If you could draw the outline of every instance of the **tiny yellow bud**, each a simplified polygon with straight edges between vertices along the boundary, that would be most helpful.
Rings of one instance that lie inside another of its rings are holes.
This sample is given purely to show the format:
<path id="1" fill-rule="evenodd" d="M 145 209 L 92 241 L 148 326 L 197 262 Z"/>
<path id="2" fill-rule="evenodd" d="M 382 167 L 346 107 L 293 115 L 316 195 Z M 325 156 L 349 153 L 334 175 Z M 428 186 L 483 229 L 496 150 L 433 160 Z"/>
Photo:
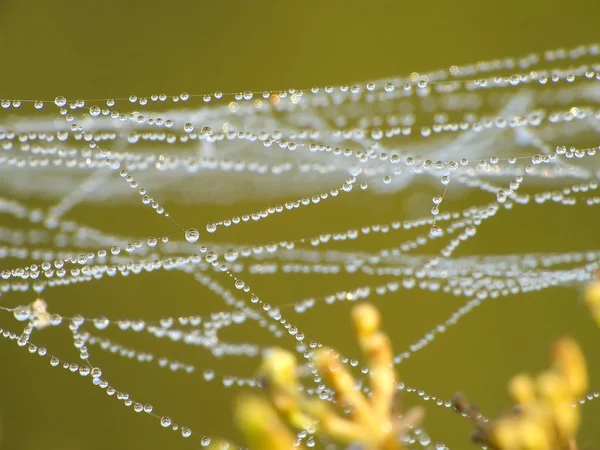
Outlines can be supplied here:
<path id="1" fill-rule="evenodd" d="M 549 405 L 553 405 L 561 403 L 572 398 L 570 388 L 564 376 L 559 372 L 555 370 L 549 370 L 538 375 L 537 380 L 537 387 L 541 399 Z"/>
<path id="2" fill-rule="evenodd" d="M 600 327 L 600 280 L 595 280 L 586 287 L 584 296 L 586 305 L 591 312 L 595 320 Z"/>
<path id="3" fill-rule="evenodd" d="M 551 440 L 549 435 L 543 424 L 527 418 L 523 418 L 520 422 L 519 427 L 519 432 L 521 436 L 521 444 L 519 448 L 526 450 L 545 450 L 551 448 Z"/>
<path id="4" fill-rule="evenodd" d="M 566 441 L 575 437 L 580 425 L 580 409 L 572 407 L 570 402 L 563 402 L 562 404 L 555 407 L 553 413 L 555 425 L 558 432 L 562 440 Z"/>
<path id="5" fill-rule="evenodd" d="M 372 334 L 379 329 L 380 323 L 380 315 L 377 309 L 372 304 L 366 303 L 355 306 L 352 310 L 352 316 L 355 326 L 356 332 L 359 337 L 368 336 Z"/>
<path id="6" fill-rule="evenodd" d="M 493 447 L 499 449 L 516 449 L 520 448 L 521 437 L 521 432 L 518 421 L 513 419 L 500 419 L 499 421 L 494 423 L 490 429 L 489 434 L 483 438 Z"/>
<path id="7" fill-rule="evenodd" d="M 293 354 L 281 348 L 272 348 L 266 355 L 260 370 L 260 372 L 269 378 L 269 380 L 279 386 L 283 386 L 290 383 L 295 384 L 297 378 L 296 371 L 296 360 Z"/>
<path id="8" fill-rule="evenodd" d="M 564 338 L 557 341 L 553 347 L 553 359 L 558 369 L 565 378 L 571 393 L 575 398 L 583 395 L 587 392 L 588 380 L 587 369 L 584 357 L 577 343 L 572 338 Z"/>
<path id="9" fill-rule="evenodd" d="M 508 386 L 508 390 L 510 394 L 517 403 L 522 406 L 529 404 L 535 401 L 535 383 L 529 375 L 525 374 L 518 374 L 511 379 Z"/>
<path id="10" fill-rule="evenodd" d="M 351 374 L 343 365 L 339 360 L 335 358 L 331 352 L 324 349 L 316 352 L 314 359 L 319 370 L 329 381 L 339 398 L 341 404 L 351 406 L 353 411 L 352 416 L 356 423 L 361 425 L 371 433 L 375 433 L 380 430 L 379 419 L 374 413 L 367 399 L 359 391 L 355 389 L 355 381 Z"/>
<path id="11" fill-rule="evenodd" d="M 245 396 L 238 401 L 235 410 L 235 420 L 239 428 L 245 435 L 248 441 L 250 448 L 259 448 L 263 450 L 289 450 L 294 448 L 295 439 L 288 429 L 281 421 L 275 412 L 267 401 L 255 396 Z"/>
<path id="12" fill-rule="evenodd" d="M 339 395 L 349 401 L 348 397 L 354 398 L 360 395 L 354 389 L 355 381 L 351 374 L 346 369 L 338 359 L 334 357 L 332 352 L 329 350 L 323 349 L 316 352 L 315 357 L 315 361 L 319 370 L 329 379 L 332 384 L 332 386 Z"/>

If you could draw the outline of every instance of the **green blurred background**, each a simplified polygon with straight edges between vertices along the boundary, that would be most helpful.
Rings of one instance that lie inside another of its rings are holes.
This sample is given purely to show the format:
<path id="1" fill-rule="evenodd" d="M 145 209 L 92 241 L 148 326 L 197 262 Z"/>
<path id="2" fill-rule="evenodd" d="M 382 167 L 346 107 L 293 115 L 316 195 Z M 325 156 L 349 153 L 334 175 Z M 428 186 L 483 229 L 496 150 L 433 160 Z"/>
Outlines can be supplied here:
<path id="1" fill-rule="evenodd" d="M 132 94 L 231 91 L 298 88 L 379 78 L 400 74 L 593 42 L 599 38 L 597 19 L 600 6 L 596 1 L 411 2 L 305 1 L 146 1 L 60 2 L 0 0 L 0 97 L 33 99 L 126 97 Z M 138 415 L 90 384 L 90 380 L 67 373 L 3 340 L 0 344 L 0 448 L 14 450 L 37 449 L 197 449 L 202 434 L 238 437 L 230 422 L 230 406 L 239 389 L 204 383 L 200 375 L 176 374 L 90 349 L 93 358 L 114 386 L 196 431 L 187 441 L 146 415 Z M 599 332 L 583 306 L 580 291 L 562 288 L 490 302 L 466 317 L 453 329 L 399 367 L 403 381 L 445 399 L 462 390 L 490 416 L 510 404 L 505 393 L 505 382 L 517 370 L 537 371 L 547 366 L 550 342 L 568 332 L 580 341 L 590 363 L 592 389 L 600 386 Z M 219 310 L 221 304 L 204 289 L 181 274 L 167 272 L 48 291 L 44 296 L 53 312 L 155 319 L 165 315 L 196 314 Z M 358 192 L 352 203 L 328 201 L 317 207 L 218 233 L 215 239 L 251 243 L 293 238 L 360 225 L 419 216 L 429 208 L 433 188 L 386 198 Z M 568 214 L 555 205 L 504 212 L 482 228 L 477 237 L 462 248 L 462 254 L 596 249 L 598 212 L 584 207 L 572 208 Z M 385 323 L 399 352 L 455 311 L 465 300 L 439 294 L 402 292 L 376 300 L 385 313 Z M 140 237 L 173 233 L 170 225 L 138 205 L 80 206 L 68 215 L 107 231 Z M 374 281 L 358 276 L 246 277 L 255 291 L 272 304 L 286 303 L 309 295 L 320 296 Z M 358 355 L 349 328 L 347 305 L 321 306 L 293 320 L 310 338 L 331 344 L 352 355 Z M 216 361 L 204 351 L 155 341 L 130 333 L 106 332 L 119 341 L 203 367 L 216 367 L 220 373 L 251 374 L 258 360 L 238 358 Z M 425 425 L 434 442 L 441 439 L 452 448 L 468 448 L 469 423 L 450 411 L 430 404 Z M 256 209 L 262 203 L 227 206 L 184 207 L 172 199 L 167 208 L 186 227 Z M 39 333 L 35 340 L 69 361 L 77 360 L 67 329 Z M 581 447 L 594 449 L 600 441 L 597 424 L 600 419 L 600 400 L 585 406 Z M 223 336 L 233 340 L 273 343 L 264 332 L 247 325 Z M 375 239 L 358 242 L 351 248 L 363 250 L 397 244 L 404 236 L 399 234 L 389 241 Z M 468 194 L 443 206 L 450 209 L 481 203 L 483 196 Z M 2 304 L 30 303 L 30 295 L 3 296 Z M 16 330 L 12 317 L 0 314 L 0 325 Z M 403 207 L 409 197 L 421 199 L 415 208 Z M 419 401 L 413 396 L 406 397 L 408 405 Z M 3 270 L 12 262 L 0 261 Z"/>

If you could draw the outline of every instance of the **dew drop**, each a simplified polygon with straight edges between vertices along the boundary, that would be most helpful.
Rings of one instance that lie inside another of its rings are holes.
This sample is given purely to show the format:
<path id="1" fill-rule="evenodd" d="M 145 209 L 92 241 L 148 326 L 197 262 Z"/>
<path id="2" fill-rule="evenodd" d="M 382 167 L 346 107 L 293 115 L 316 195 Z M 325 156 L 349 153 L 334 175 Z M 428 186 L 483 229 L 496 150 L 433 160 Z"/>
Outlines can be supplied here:
<path id="1" fill-rule="evenodd" d="M 232 263 L 236 261 L 238 257 L 238 252 L 234 249 L 228 249 L 225 253 L 225 260 L 228 262 Z"/>
<path id="2" fill-rule="evenodd" d="M 197 242 L 200 236 L 198 230 L 194 228 L 191 228 L 185 231 L 185 238 L 188 242 L 192 243 Z"/>
<path id="3" fill-rule="evenodd" d="M 171 418 L 167 416 L 164 416 L 160 418 L 161 426 L 166 427 L 164 428 L 171 426 L 172 422 L 172 420 Z"/>
<path id="4" fill-rule="evenodd" d="M 24 321 L 29 319 L 31 315 L 31 313 L 30 309 L 26 306 L 20 305 L 15 308 L 13 312 L 15 318 L 19 321 Z"/>
<path id="5" fill-rule="evenodd" d="M 108 318 L 104 317 L 98 317 L 93 320 L 93 322 L 95 327 L 100 330 L 106 329 L 109 326 L 110 322 Z"/>
<path id="6" fill-rule="evenodd" d="M 64 107 L 65 106 L 67 102 L 64 96 L 59 96 L 55 98 L 55 102 L 56 106 L 60 107 Z"/>

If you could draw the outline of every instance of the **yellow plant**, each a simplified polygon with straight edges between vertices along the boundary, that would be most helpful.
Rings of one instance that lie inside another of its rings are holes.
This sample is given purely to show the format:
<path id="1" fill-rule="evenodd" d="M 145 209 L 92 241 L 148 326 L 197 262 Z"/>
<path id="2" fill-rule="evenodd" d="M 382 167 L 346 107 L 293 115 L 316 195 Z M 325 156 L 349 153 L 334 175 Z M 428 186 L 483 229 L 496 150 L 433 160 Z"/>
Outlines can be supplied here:
<path id="1" fill-rule="evenodd" d="M 240 399 L 236 408 L 236 421 L 252 448 L 270 450 L 289 450 L 293 448 L 296 438 L 281 418 L 296 429 L 327 435 L 331 439 L 343 444 L 358 444 L 366 450 L 398 450 L 402 448 L 401 437 L 407 430 L 420 422 L 423 416 L 423 408 L 413 408 L 401 417 L 396 392 L 396 376 L 394 371 L 391 344 L 388 338 L 380 329 L 380 316 L 376 308 L 369 304 L 359 304 L 352 309 L 352 316 L 359 344 L 367 360 L 370 376 L 371 396 L 366 397 L 357 388 L 357 382 L 331 349 L 319 349 L 315 354 L 313 360 L 317 369 L 335 392 L 336 403 L 341 407 L 348 408 L 351 412 L 346 414 L 339 413 L 340 409 L 329 402 L 308 396 L 303 393 L 297 375 L 296 359 L 292 354 L 282 349 L 273 349 L 265 358 L 259 372 L 271 402 L 255 396 L 246 396 Z"/>
<path id="2" fill-rule="evenodd" d="M 587 306 L 591 312 L 594 319 L 600 327 L 600 270 L 597 273 L 596 279 L 586 287 L 585 296 L 585 302 Z"/>
<path id="3" fill-rule="evenodd" d="M 525 374 L 519 374 L 512 378 L 507 389 L 518 405 L 515 409 L 490 422 L 485 422 L 475 407 L 467 403 L 463 396 L 458 396 L 454 401 L 458 410 L 469 415 L 475 424 L 474 440 L 496 450 L 517 450 L 534 449 L 538 450 L 575 449 L 575 437 L 580 425 L 580 409 L 573 406 L 586 391 L 588 382 L 585 360 L 576 342 L 569 338 L 562 338 L 555 342 L 552 349 L 553 367 L 535 377 Z"/>
<path id="4" fill-rule="evenodd" d="M 296 436 L 291 428 L 320 434 L 342 444 L 356 444 L 366 450 L 402 450 L 401 438 L 406 431 L 421 422 L 424 412 L 422 408 L 414 408 L 400 416 L 390 340 L 380 329 L 380 315 L 375 307 L 366 303 L 355 306 L 351 312 L 359 344 L 369 366 L 371 396 L 364 396 L 357 388 L 357 382 L 332 349 L 318 349 L 312 358 L 314 365 L 335 393 L 336 406 L 329 402 L 305 395 L 297 377 L 297 363 L 293 353 L 275 347 L 264 358 L 259 373 L 269 399 L 246 394 L 236 405 L 235 419 L 252 449 L 287 450 L 305 447 L 296 446 Z M 577 448 L 575 439 L 581 423 L 580 409 L 574 406 L 587 389 L 588 378 L 585 360 L 577 343 L 572 338 L 563 338 L 556 341 L 552 348 L 552 367 L 534 377 L 525 373 L 517 374 L 508 382 L 508 391 L 516 403 L 516 408 L 491 421 L 483 418 L 478 409 L 460 394 L 455 397 L 455 408 L 470 417 L 476 427 L 472 439 L 494 450 L 573 450 Z M 600 326 L 600 280 L 596 280 L 586 288 L 585 301 Z M 340 407 L 345 408 L 350 414 L 340 414 Z"/>

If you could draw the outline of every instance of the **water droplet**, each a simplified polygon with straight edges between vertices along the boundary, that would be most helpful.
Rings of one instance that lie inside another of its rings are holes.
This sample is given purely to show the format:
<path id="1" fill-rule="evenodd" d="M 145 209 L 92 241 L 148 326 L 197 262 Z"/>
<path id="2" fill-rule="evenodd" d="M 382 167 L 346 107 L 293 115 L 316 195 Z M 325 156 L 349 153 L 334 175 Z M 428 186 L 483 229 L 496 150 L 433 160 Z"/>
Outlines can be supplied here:
<path id="1" fill-rule="evenodd" d="M 59 96 L 55 98 L 55 102 L 56 106 L 60 107 L 64 107 L 65 106 L 67 102 L 64 96 Z"/>
<path id="2" fill-rule="evenodd" d="M 198 230 L 194 228 L 191 228 L 185 231 L 185 238 L 188 242 L 192 243 L 197 242 L 200 236 Z"/>
<path id="3" fill-rule="evenodd" d="M 106 329 L 109 325 L 110 322 L 108 318 L 104 317 L 98 317 L 93 320 L 94 324 L 95 327 L 100 330 Z"/>
<path id="4" fill-rule="evenodd" d="M 31 315 L 31 311 L 30 310 L 27 306 L 21 305 L 15 308 L 13 312 L 15 318 L 19 321 L 24 321 L 29 319 Z"/>
<path id="5" fill-rule="evenodd" d="M 497 199 L 499 203 L 503 203 L 506 201 L 507 197 L 507 195 L 505 191 L 503 190 L 499 190 L 497 193 Z"/>
<path id="6" fill-rule="evenodd" d="M 238 257 L 238 251 L 237 251 L 234 249 L 228 249 L 225 253 L 225 255 L 224 256 L 226 261 L 231 263 L 236 261 Z"/>
<path id="7" fill-rule="evenodd" d="M 171 426 L 172 422 L 172 420 L 170 417 L 166 416 L 162 416 L 160 420 L 161 426 L 166 427 L 164 428 Z"/>

